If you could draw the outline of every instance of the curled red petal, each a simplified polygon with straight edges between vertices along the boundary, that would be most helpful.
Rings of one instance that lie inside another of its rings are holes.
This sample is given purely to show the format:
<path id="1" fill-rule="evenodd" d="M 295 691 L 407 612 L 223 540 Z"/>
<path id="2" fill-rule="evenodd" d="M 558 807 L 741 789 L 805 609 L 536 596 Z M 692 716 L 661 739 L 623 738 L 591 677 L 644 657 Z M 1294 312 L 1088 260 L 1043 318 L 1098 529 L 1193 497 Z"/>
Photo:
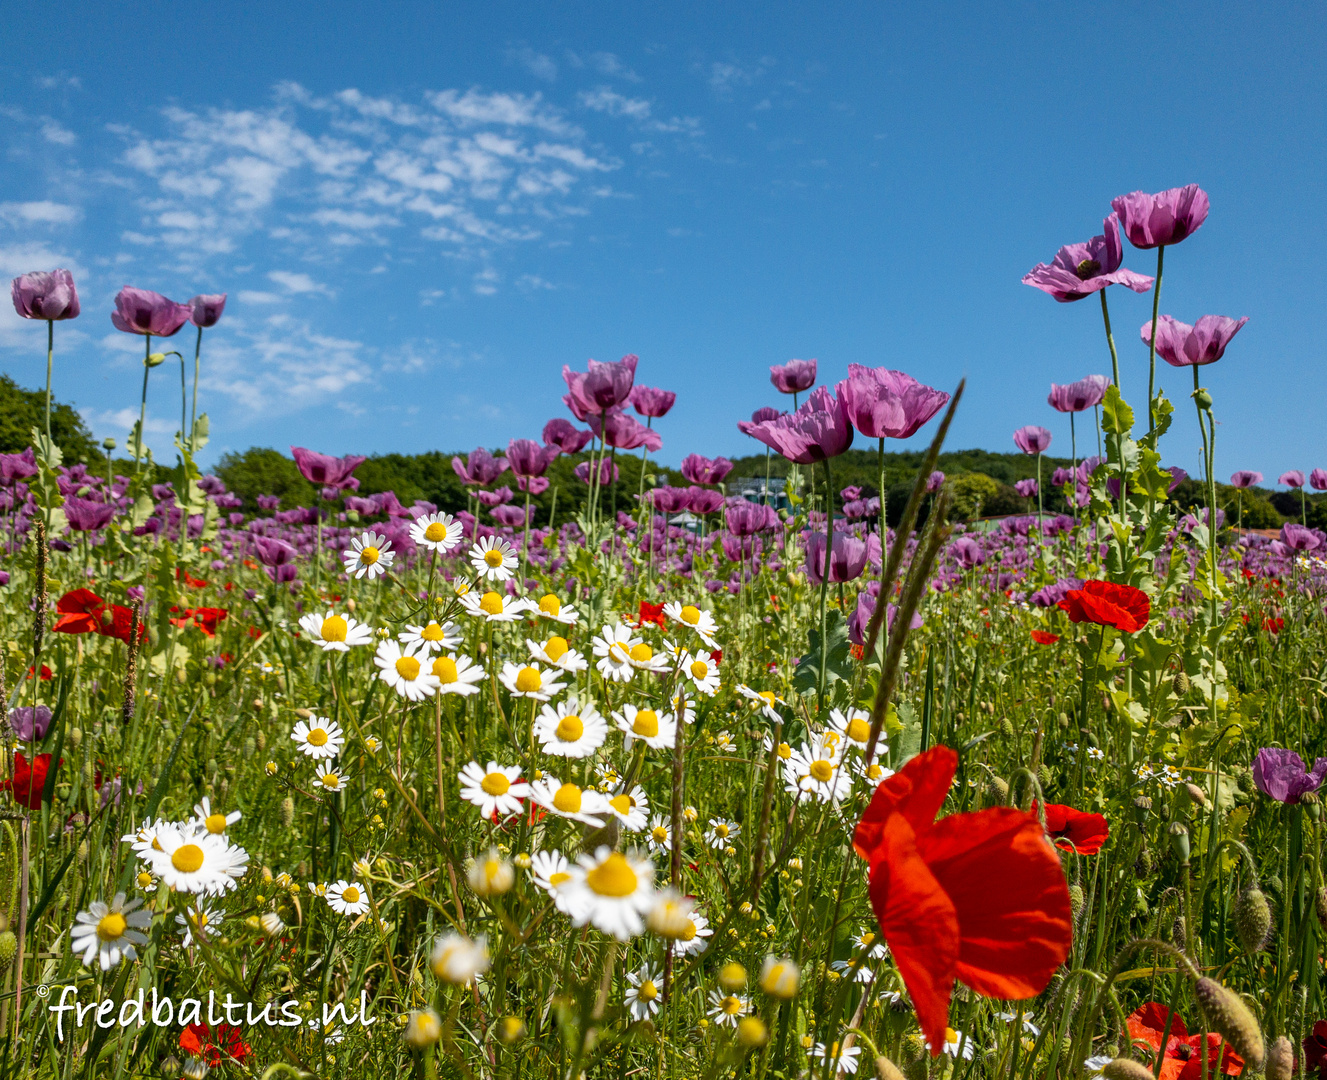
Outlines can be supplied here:
<path id="1" fill-rule="evenodd" d="M 901 769 L 878 786 L 854 833 L 854 849 L 871 863 L 875 861 L 873 853 L 879 844 L 884 826 L 892 814 L 901 813 L 916 831 L 930 826 L 948 794 L 957 766 L 957 753 L 948 747 L 936 746 L 914 757 Z"/>

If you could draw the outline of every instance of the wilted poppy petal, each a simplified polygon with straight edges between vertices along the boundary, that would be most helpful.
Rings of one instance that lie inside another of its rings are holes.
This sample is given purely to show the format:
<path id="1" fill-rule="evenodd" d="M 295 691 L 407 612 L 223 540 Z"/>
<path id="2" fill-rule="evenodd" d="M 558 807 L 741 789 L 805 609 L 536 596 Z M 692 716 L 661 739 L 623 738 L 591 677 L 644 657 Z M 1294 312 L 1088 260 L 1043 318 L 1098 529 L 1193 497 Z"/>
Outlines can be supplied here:
<path id="1" fill-rule="evenodd" d="M 914 832 L 902 814 L 892 814 L 885 823 L 879 840 L 880 858 L 872 864 L 869 890 L 873 909 L 914 1006 L 922 1031 L 935 1055 L 941 1052 L 959 952 L 959 921 L 956 910 L 919 853 Z"/>
<path id="2" fill-rule="evenodd" d="M 1040 994 L 1070 951 L 1072 936 L 1069 894 L 1060 862 L 1036 817 L 1013 808 L 996 808 L 946 818 L 918 837 L 917 848 L 957 911 L 961 938 L 957 977 L 978 993 L 996 998 L 1021 999 Z"/>
<path id="3" fill-rule="evenodd" d="M 937 746 L 913 758 L 900 770 L 878 786 L 854 833 L 854 849 L 872 864 L 876 861 L 874 851 L 879 845 L 883 829 L 891 814 L 901 813 L 915 831 L 930 827 L 947 797 L 957 766 L 957 753 L 948 747 Z"/>

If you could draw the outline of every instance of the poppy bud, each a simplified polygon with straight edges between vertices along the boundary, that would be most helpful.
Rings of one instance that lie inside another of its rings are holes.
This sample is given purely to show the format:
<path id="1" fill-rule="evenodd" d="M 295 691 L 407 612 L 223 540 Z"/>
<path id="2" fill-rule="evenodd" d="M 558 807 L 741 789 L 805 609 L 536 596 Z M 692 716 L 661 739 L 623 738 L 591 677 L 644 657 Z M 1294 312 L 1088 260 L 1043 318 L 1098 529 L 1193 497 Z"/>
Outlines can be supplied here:
<path id="1" fill-rule="evenodd" d="M 983 793 L 983 801 L 986 806 L 996 806 L 1004 804 L 1008 794 L 1009 786 L 1006 780 L 998 776 L 990 776 L 986 782 Z"/>
<path id="2" fill-rule="evenodd" d="M 998 726 L 1000 734 L 1005 737 L 1012 737 L 1014 734 L 1014 728 L 1012 722 L 1006 717 L 1001 719 Z"/>
<path id="3" fill-rule="evenodd" d="M 1049 768 L 1043 763 L 1038 765 L 1037 775 L 1043 794 L 1051 786 L 1052 780 L 1052 775 Z"/>
<path id="4" fill-rule="evenodd" d="M 1321 723 L 1321 715 L 1318 707 L 1315 705 L 1310 708 L 1310 717 L 1315 724 Z"/>
<path id="5" fill-rule="evenodd" d="M 1294 1051 L 1292 1043 L 1286 1036 L 1280 1036 L 1273 1043 L 1267 1053 L 1265 1072 L 1266 1080 L 1291 1080 L 1294 1067 Z"/>
<path id="6" fill-rule="evenodd" d="M 1226 1040 L 1234 1051 L 1242 1057 L 1252 1073 L 1261 1069 L 1264 1057 L 1264 1040 L 1257 1022 L 1241 998 L 1235 993 L 1214 980 L 1203 977 L 1195 985 L 1195 995 L 1210 1026 Z"/>
<path id="7" fill-rule="evenodd" d="M 292 796 L 287 796 L 281 801 L 279 813 L 281 823 L 283 828 L 290 828 L 293 823 L 295 810 Z"/>
<path id="8" fill-rule="evenodd" d="M 17 941 L 15 933 L 9 928 L 0 933 L 0 973 L 6 972 L 13 963 L 17 952 Z"/>
<path id="9" fill-rule="evenodd" d="M 1069 728 L 1071 721 L 1069 715 L 1064 712 L 1060 712 L 1057 719 L 1059 726 L 1063 729 Z"/>
<path id="10" fill-rule="evenodd" d="M 1185 785 L 1187 793 L 1191 801 L 1197 806 L 1201 808 L 1206 806 L 1206 796 L 1202 789 L 1195 784 L 1189 783 Z"/>
<path id="11" fill-rule="evenodd" d="M 1153 1080 L 1152 1071 L 1137 1061 L 1129 1058 L 1116 1058 L 1106 1064 L 1102 1070 L 1102 1077 L 1106 1080 Z"/>
<path id="12" fill-rule="evenodd" d="M 882 1054 L 875 1059 L 876 1074 L 879 1080 L 905 1080 L 903 1072 L 887 1057 Z"/>
<path id="13" fill-rule="evenodd" d="M 1140 878 L 1144 878 L 1149 877 L 1153 869 L 1153 862 L 1151 853 L 1149 848 L 1144 845 L 1140 850 L 1135 862 L 1135 873 Z"/>
<path id="14" fill-rule="evenodd" d="M 1171 943 L 1182 949 L 1183 949 L 1187 940 L 1187 932 L 1186 921 L 1183 915 L 1181 914 L 1176 916 L 1171 929 Z"/>
<path id="15" fill-rule="evenodd" d="M 1178 860 L 1183 864 L 1188 864 L 1190 855 L 1190 839 L 1187 827 L 1182 822 L 1176 821 L 1169 824 L 1168 831 L 1172 848 Z"/>
<path id="16" fill-rule="evenodd" d="M 167 353 L 162 352 L 160 353 L 152 353 L 146 356 L 144 362 L 146 367 L 150 369 L 160 365 L 165 361 Z"/>
<path id="17" fill-rule="evenodd" d="M 1266 944 L 1271 931 L 1272 919 L 1270 909 L 1265 895 L 1257 885 L 1253 884 L 1241 892 L 1236 901 L 1233 914 L 1238 938 L 1244 950 L 1251 955 L 1261 950 Z"/>
<path id="18" fill-rule="evenodd" d="M 77 727 L 73 727 L 69 731 L 66 737 L 71 748 L 77 750 L 81 742 L 83 734 L 81 729 Z"/>
<path id="19" fill-rule="evenodd" d="M 1316 912 L 1320 925 L 1327 930 L 1327 886 L 1323 886 L 1317 892 L 1315 899 L 1315 906 Z"/>
<path id="20" fill-rule="evenodd" d="M 1085 896 L 1084 891 L 1081 885 L 1076 883 L 1068 886 L 1068 892 L 1071 910 L 1071 921 L 1076 925 L 1085 905 Z"/>
<path id="21" fill-rule="evenodd" d="M 1172 688 L 1177 697 L 1183 697 L 1188 694 L 1191 688 L 1191 681 L 1187 674 L 1182 670 L 1176 673 L 1172 682 Z"/>

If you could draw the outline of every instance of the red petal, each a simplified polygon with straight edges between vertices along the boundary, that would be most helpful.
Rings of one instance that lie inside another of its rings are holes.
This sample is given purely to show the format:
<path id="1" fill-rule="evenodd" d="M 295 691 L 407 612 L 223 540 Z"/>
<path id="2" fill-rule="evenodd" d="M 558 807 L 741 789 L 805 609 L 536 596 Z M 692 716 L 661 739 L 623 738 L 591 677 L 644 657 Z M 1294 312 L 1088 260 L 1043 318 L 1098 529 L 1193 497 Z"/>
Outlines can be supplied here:
<path id="1" fill-rule="evenodd" d="M 943 1045 L 959 949 L 959 922 L 954 907 L 919 854 L 913 830 L 902 814 L 893 814 L 885 824 L 879 842 L 880 857 L 873 861 L 869 889 L 873 909 L 916 1011 L 923 1034 L 937 1056 Z"/>
<path id="2" fill-rule="evenodd" d="M 1069 895 L 1061 865 L 1037 818 L 1011 807 L 949 816 L 918 837 L 917 848 L 957 911 L 961 935 L 958 977 L 976 992 L 995 998 L 1024 999 L 1042 992 L 1071 949 L 1072 934 Z"/>
<path id="3" fill-rule="evenodd" d="M 854 846 L 859 855 L 874 863 L 873 851 L 878 847 L 885 824 L 894 813 L 901 813 L 913 828 L 919 831 L 929 827 L 942 806 L 951 786 L 957 765 L 957 753 L 948 747 L 936 746 L 912 759 L 898 772 L 878 786 L 854 833 Z"/>

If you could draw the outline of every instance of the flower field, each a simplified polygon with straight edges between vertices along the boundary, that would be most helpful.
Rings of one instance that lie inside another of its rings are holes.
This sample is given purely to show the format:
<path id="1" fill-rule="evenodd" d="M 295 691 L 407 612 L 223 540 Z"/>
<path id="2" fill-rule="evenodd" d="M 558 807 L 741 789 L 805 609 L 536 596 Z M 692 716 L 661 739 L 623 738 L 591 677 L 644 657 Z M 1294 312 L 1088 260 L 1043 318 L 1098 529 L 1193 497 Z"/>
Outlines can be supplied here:
<path id="1" fill-rule="evenodd" d="M 1246 320 L 1207 315 L 1189 326 L 1161 312 L 1162 256 L 1207 221 L 1207 195 L 1193 187 L 1116 198 L 1099 237 L 1066 247 L 1024 280 L 1060 302 L 1101 302 L 1112 373 L 1053 387 L 1047 405 L 1069 429 L 1073 467 L 1040 475 L 1053 432 L 1030 424 L 1012 436 L 1038 469 L 1017 491 L 1037 513 L 964 524 L 937 458 L 962 397 L 893 370 L 854 365 L 838 386 L 818 385 L 815 360 L 775 366 L 770 382 L 794 407 L 762 409 L 738 428 L 790 464 L 784 488 L 734 496 L 726 458 L 685 457 L 682 488 L 647 468 L 675 396 L 642 384 L 636 356 L 564 372 L 568 416 L 496 454 L 482 448 L 452 462 L 469 495 L 464 510 L 357 492 L 360 459 L 291 448 L 301 475 L 321 492 L 312 508 L 261 496 L 256 515 L 195 463 L 209 430 L 196 396 L 205 332 L 223 333 L 224 295 L 181 303 L 131 287 L 117 296 L 113 325 L 144 338 L 142 407 L 153 369 L 179 358 L 183 392 L 174 467 L 154 462 L 134 429 L 128 475 L 64 461 L 46 423 L 22 453 L 0 455 L 4 722 L 0 797 L 0 1076 L 503 1077 L 1106 1077 L 1132 1080 L 1327 1073 L 1321 804 L 1327 535 L 1292 520 L 1274 536 L 1246 529 L 1217 499 L 1213 467 L 1221 358 Z M 1185 474 L 1165 463 L 1164 438 L 1176 407 L 1193 408 L 1204 436 L 1206 511 L 1185 514 L 1168 498 Z M 59 270 L 14 280 L 18 314 L 48 326 L 48 371 L 58 370 L 58 323 L 81 314 L 73 277 Z M 931 445 L 896 529 L 882 513 L 885 442 L 925 431 Z M 1107 300 L 1109 285 L 1154 295 L 1154 316 L 1130 341 L 1135 407 L 1125 400 Z M 877 489 L 835 485 L 834 463 L 858 439 L 882 455 Z M 559 525 L 531 510 L 560 454 L 576 459 L 576 490 L 553 490 L 575 518 Z M 641 482 L 629 506 L 606 498 L 620 456 L 641 452 Z M 1184 403 L 1156 391 L 1156 358 L 1194 379 Z M 161 347 L 187 326 L 198 330 L 193 359 Z M 1157 266 L 1155 276 L 1123 268 L 1125 241 Z M 1327 490 L 1327 471 L 1279 481 Z"/>

